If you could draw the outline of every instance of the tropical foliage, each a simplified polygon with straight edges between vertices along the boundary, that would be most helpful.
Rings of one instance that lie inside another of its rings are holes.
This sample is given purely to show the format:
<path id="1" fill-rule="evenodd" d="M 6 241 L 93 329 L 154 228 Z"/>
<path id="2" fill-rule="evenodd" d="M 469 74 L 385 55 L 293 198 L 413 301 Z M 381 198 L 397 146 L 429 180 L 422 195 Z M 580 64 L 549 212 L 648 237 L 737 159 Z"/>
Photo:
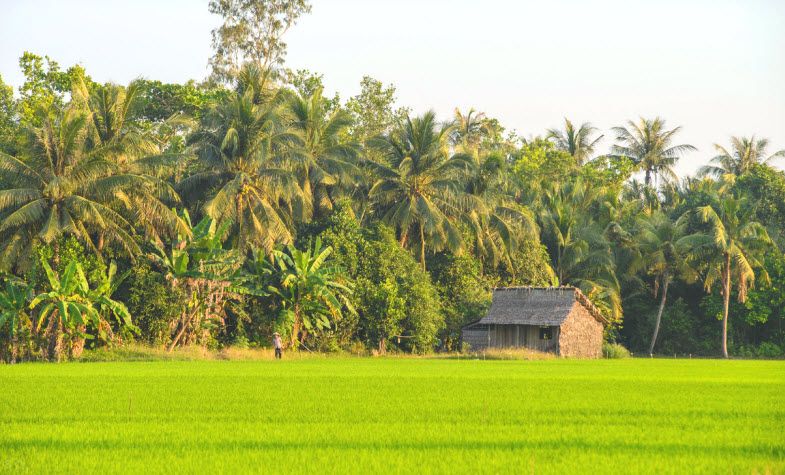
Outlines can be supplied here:
<path id="1" fill-rule="evenodd" d="M 310 333 L 316 333 L 335 326 L 342 317 L 344 309 L 350 312 L 355 312 L 349 297 L 352 291 L 341 274 L 340 269 L 327 262 L 333 250 L 328 246 L 323 248 L 321 241 L 318 237 L 312 247 L 302 251 L 290 246 L 284 251 L 275 251 L 272 261 L 272 275 L 274 280 L 269 287 L 270 292 L 277 299 L 280 308 L 279 325 L 290 334 L 291 344 L 302 344 Z"/>
<path id="2" fill-rule="evenodd" d="M 96 83 L 78 65 L 63 71 L 55 61 L 26 52 L 19 62 L 25 78 L 17 93 L 0 81 L 0 267 L 5 273 L 0 298 L 0 353 L 5 360 L 77 357 L 86 344 L 95 347 L 137 339 L 171 349 L 180 346 L 268 345 L 274 330 L 284 334 L 292 347 L 337 351 L 360 347 L 376 352 L 459 350 L 461 327 L 484 313 L 492 287 L 510 285 L 565 285 L 579 287 L 610 320 L 605 339 L 636 351 L 708 354 L 772 354 L 785 347 L 782 304 L 776 290 L 785 277 L 781 247 L 785 242 L 785 174 L 772 166 L 783 151 L 769 153 L 768 139 L 732 137 L 695 177 L 678 178 L 677 161 L 697 148 L 680 142 L 680 126 L 667 126 L 662 118 L 641 118 L 603 132 L 589 123 L 565 123 L 526 139 L 476 109 L 457 109 L 442 122 L 432 110 L 418 115 L 396 104 L 395 87 L 363 77 L 359 94 L 346 100 L 326 94 L 321 74 L 282 69 L 286 49 L 281 35 L 311 8 L 307 1 L 210 1 L 210 9 L 225 19 L 213 36 L 212 81 L 171 84 L 141 79 L 126 85 Z"/>
<path id="3" fill-rule="evenodd" d="M 91 289 L 81 265 L 75 261 L 71 261 L 60 276 L 45 261 L 41 263 L 45 270 L 48 282 L 46 290 L 33 297 L 29 305 L 30 310 L 39 310 L 35 329 L 48 341 L 43 349 L 44 357 L 59 361 L 63 356 L 78 357 L 84 349 L 86 339 L 100 338 L 104 340 L 113 338 L 112 326 L 108 319 L 112 317 L 120 327 L 133 329 L 129 312 L 123 303 L 112 299 L 112 294 L 118 285 L 114 278 L 116 270 L 114 263 L 111 264 L 105 280 L 98 288 Z"/>

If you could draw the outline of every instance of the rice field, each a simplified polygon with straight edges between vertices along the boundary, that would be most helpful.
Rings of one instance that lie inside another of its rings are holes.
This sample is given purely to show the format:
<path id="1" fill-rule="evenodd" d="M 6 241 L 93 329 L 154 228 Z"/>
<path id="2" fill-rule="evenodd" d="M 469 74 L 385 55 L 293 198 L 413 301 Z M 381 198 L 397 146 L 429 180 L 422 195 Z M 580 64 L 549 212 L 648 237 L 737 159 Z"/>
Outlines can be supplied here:
<path id="1" fill-rule="evenodd" d="M 26 364 L 0 367 L 0 473 L 380 473 L 785 473 L 785 361 L 718 361 L 714 360 L 492 361 L 400 358 L 322 358 L 275 361 L 183 361 L 115 363 Z"/>

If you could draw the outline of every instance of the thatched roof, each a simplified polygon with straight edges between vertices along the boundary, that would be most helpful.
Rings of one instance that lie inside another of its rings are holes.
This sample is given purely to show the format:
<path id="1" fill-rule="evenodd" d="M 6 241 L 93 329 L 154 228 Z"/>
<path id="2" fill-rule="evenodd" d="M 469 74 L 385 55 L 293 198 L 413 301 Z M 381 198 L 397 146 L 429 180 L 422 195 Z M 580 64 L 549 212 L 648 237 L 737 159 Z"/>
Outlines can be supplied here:
<path id="1" fill-rule="evenodd" d="M 492 303 L 487 315 L 476 323 L 480 325 L 487 324 L 503 325 L 508 324 L 547 326 L 559 326 L 565 321 L 576 302 L 584 306 L 594 318 L 603 323 L 607 323 L 601 313 L 578 288 L 570 287 L 515 287 L 513 288 L 500 288 L 494 289 Z"/>

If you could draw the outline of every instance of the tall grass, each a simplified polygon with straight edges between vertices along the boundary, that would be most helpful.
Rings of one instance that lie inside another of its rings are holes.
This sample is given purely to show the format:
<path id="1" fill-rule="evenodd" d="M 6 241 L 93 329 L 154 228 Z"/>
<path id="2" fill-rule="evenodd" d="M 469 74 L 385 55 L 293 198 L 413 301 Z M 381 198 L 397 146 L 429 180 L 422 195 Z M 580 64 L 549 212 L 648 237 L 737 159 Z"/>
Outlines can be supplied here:
<path id="1" fill-rule="evenodd" d="M 178 347 L 169 352 L 161 348 L 137 344 L 130 344 L 120 347 L 86 351 L 77 361 L 81 362 L 166 361 L 208 361 L 219 360 L 242 361 L 262 361 L 275 359 L 273 349 L 267 348 L 247 348 L 229 347 L 218 350 L 212 350 L 200 346 Z M 330 354 L 310 352 L 306 350 L 300 351 L 286 351 L 283 356 L 288 359 L 319 359 L 326 358 Z"/>
<path id="2" fill-rule="evenodd" d="M 603 343 L 602 349 L 602 353 L 604 358 L 613 359 L 622 359 L 631 357 L 630 351 L 621 344 L 613 343 Z"/>

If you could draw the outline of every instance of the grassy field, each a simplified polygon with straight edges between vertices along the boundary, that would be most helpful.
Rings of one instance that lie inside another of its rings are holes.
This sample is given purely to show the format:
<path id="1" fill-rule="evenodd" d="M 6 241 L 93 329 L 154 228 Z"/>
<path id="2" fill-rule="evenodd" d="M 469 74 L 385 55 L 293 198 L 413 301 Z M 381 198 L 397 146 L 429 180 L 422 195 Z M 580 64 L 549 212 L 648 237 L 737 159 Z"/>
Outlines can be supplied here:
<path id="1" fill-rule="evenodd" d="M 785 473 L 785 361 L 639 360 L 572 361 L 475 361 L 471 360 L 324 358 L 305 360 L 31 364 L 0 367 L 0 473 L 171 472 L 250 472 L 273 473 L 307 472 L 558 473 Z"/>

